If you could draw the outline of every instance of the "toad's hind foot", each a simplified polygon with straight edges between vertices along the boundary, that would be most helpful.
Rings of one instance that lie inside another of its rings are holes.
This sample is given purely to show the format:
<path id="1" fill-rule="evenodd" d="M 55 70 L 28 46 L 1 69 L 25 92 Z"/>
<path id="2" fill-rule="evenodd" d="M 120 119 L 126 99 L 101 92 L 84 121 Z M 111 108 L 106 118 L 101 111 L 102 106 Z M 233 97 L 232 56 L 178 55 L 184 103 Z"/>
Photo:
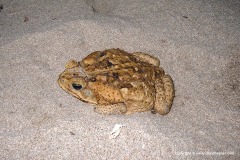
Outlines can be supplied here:
<path id="1" fill-rule="evenodd" d="M 171 107 L 172 105 L 175 92 L 174 91 L 174 86 L 172 78 L 168 75 L 164 75 L 166 76 L 162 76 L 164 77 L 162 78 L 164 86 L 166 99 L 167 104 Z"/>
<path id="2" fill-rule="evenodd" d="M 154 108 L 154 112 L 158 113 L 162 115 L 166 115 L 170 110 L 173 102 L 174 94 L 174 89 L 173 82 L 170 76 L 169 75 L 165 75 L 161 78 L 158 78 L 156 81 L 155 85 L 156 89 L 156 99 Z"/>
<path id="3" fill-rule="evenodd" d="M 107 115 L 118 114 L 125 114 L 127 110 L 126 105 L 122 103 L 116 103 L 118 104 L 102 105 L 97 105 L 94 109 L 94 111 L 98 113 Z"/>

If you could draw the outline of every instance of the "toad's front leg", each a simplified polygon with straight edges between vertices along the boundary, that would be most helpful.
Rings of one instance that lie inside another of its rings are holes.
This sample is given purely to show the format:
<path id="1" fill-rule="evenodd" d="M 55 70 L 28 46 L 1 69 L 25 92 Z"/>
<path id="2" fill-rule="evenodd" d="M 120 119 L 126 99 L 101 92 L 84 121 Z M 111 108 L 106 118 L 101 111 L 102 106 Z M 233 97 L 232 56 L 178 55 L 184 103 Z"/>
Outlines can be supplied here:
<path id="1" fill-rule="evenodd" d="M 115 103 L 117 104 L 103 105 L 96 105 L 94 109 L 94 111 L 100 114 L 104 114 L 108 115 L 115 114 L 125 114 L 127 110 L 126 105 L 123 103 Z"/>

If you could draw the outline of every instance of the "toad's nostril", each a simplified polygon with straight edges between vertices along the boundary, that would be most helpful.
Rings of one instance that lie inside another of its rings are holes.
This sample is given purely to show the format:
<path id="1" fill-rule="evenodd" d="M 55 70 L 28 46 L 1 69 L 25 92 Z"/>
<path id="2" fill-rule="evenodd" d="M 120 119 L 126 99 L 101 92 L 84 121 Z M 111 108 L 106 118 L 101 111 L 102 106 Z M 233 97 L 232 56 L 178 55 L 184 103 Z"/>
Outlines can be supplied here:
<path id="1" fill-rule="evenodd" d="M 82 85 L 74 83 L 72 83 L 72 87 L 76 90 L 81 90 L 82 89 Z"/>

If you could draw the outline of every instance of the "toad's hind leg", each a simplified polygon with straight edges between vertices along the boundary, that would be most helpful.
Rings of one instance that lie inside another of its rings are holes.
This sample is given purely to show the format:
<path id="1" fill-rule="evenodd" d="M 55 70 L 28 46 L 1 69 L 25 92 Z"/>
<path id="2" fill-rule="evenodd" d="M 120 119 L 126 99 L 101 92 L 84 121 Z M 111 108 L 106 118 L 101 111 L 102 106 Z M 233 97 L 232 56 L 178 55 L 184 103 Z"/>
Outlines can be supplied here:
<path id="1" fill-rule="evenodd" d="M 154 109 L 154 112 L 158 113 L 162 115 L 168 114 L 170 110 L 173 102 L 174 94 L 174 89 L 173 82 L 170 76 L 169 75 L 165 75 L 161 78 L 157 78 L 155 85 L 156 89 L 156 97 Z"/>
<path id="2" fill-rule="evenodd" d="M 131 114 L 137 112 L 142 112 L 149 111 L 153 109 L 155 96 L 155 92 L 153 92 L 154 89 L 150 86 L 143 82 L 131 82 L 131 84 L 133 87 L 128 88 L 124 88 L 120 89 L 120 90 L 125 101 L 124 102 L 127 108 L 127 112 L 124 114 Z"/>
<path id="3" fill-rule="evenodd" d="M 136 52 L 132 54 L 138 59 L 144 62 L 150 63 L 151 64 L 155 66 L 160 66 L 160 62 L 159 59 L 156 58 L 150 55 L 140 52 Z"/>
<path id="4" fill-rule="evenodd" d="M 100 114 L 104 114 L 108 115 L 115 114 L 125 114 L 125 113 L 127 110 L 126 105 L 123 103 L 116 103 L 118 104 L 103 105 L 99 105 L 95 106 L 94 111 Z"/>

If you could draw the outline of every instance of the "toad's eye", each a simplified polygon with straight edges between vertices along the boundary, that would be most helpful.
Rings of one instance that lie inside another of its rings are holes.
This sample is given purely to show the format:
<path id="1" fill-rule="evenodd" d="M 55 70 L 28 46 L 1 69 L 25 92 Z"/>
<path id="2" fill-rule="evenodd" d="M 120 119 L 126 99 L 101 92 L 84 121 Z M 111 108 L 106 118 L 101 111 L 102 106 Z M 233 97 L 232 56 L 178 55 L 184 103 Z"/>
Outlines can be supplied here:
<path id="1" fill-rule="evenodd" d="M 76 90 L 81 90 L 82 89 L 82 85 L 74 83 L 72 83 L 72 87 Z"/>

